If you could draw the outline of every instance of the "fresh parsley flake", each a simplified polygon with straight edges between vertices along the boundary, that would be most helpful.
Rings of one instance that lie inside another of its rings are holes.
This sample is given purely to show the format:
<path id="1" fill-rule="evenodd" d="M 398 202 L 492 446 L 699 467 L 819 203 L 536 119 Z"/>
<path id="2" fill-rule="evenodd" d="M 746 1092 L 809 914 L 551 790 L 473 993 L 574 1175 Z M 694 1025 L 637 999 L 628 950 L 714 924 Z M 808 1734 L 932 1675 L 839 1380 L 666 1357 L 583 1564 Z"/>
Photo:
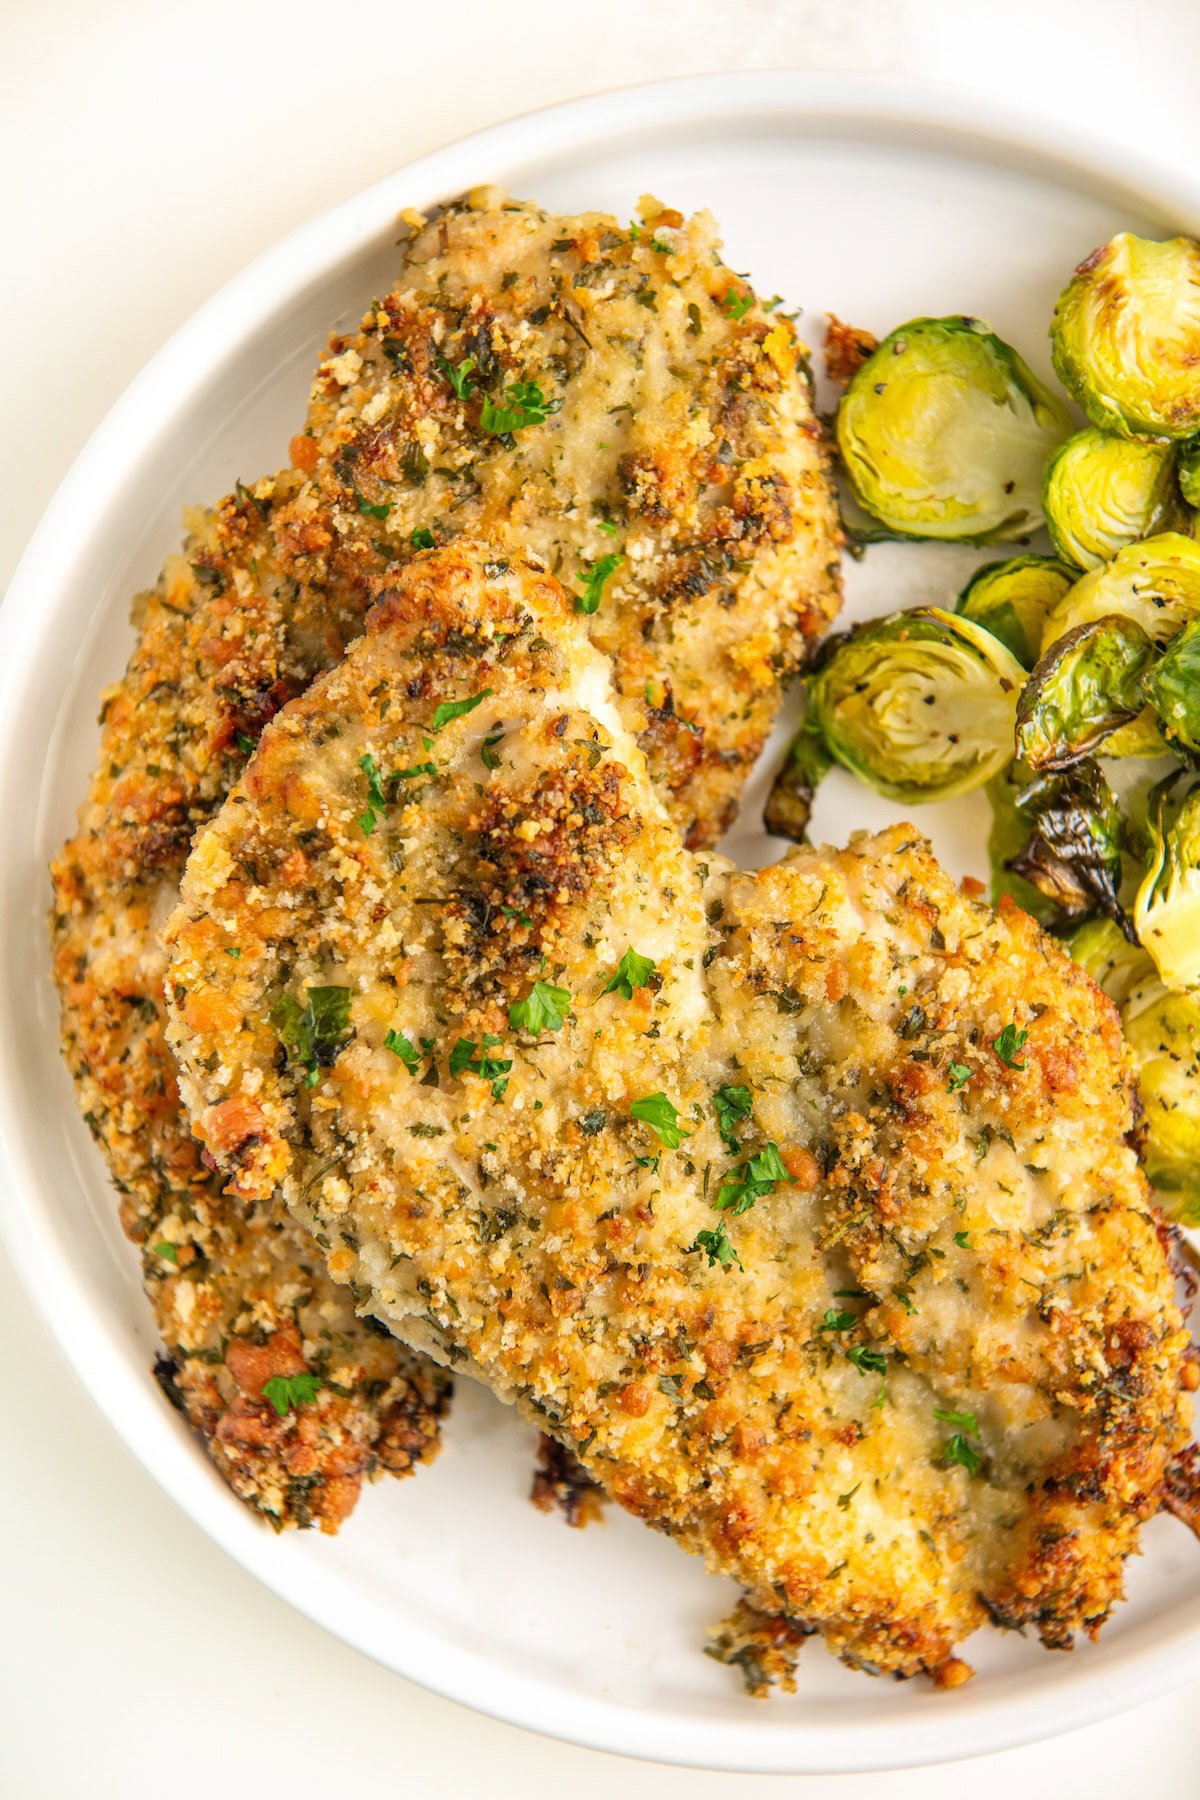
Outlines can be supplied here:
<path id="1" fill-rule="evenodd" d="M 628 1000 L 632 999 L 634 991 L 647 986 L 656 970 L 656 964 L 653 959 L 641 955 L 629 946 L 622 956 L 613 975 L 602 990 L 602 994 L 617 992 Z"/>
<path id="2" fill-rule="evenodd" d="M 434 548 L 436 541 L 431 530 L 424 527 L 414 527 L 410 535 L 410 542 L 412 547 L 417 550 L 425 550 Z"/>
<path id="3" fill-rule="evenodd" d="M 736 1155 L 741 1147 L 735 1129 L 736 1124 L 750 1115 L 753 1103 L 750 1089 L 743 1085 L 724 1084 L 713 1093 L 713 1108 L 722 1140 L 730 1153 Z"/>
<path id="4" fill-rule="evenodd" d="M 956 1246 L 965 1249 L 970 1248 L 968 1233 L 965 1229 L 955 1232 L 953 1239 Z"/>
<path id="5" fill-rule="evenodd" d="M 161 1240 L 153 1246 L 154 1253 L 174 1264 L 178 1264 L 178 1250 L 176 1245 L 166 1240 Z"/>
<path id="6" fill-rule="evenodd" d="M 935 1419 L 954 1426 L 959 1430 L 973 1436 L 979 1436 L 976 1414 L 972 1411 L 958 1411 L 947 1409 L 935 1408 L 933 1415 Z"/>
<path id="7" fill-rule="evenodd" d="M 735 321 L 740 321 L 751 308 L 754 302 L 753 294 L 741 294 L 731 287 L 725 293 L 722 303 L 726 314 Z"/>
<path id="8" fill-rule="evenodd" d="M 473 387 L 470 376 L 476 367 L 476 360 L 474 356 L 468 356 L 455 367 L 438 351 L 437 360 L 439 367 L 459 400 L 465 400 L 471 394 Z"/>
<path id="9" fill-rule="evenodd" d="M 417 1049 L 405 1033 L 389 1028 L 384 1037 L 384 1046 L 403 1062 L 410 1075 L 415 1075 L 419 1069 L 421 1057 Z"/>
<path id="10" fill-rule="evenodd" d="M 387 519 L 392 509 L 391 503 L 373 503 L 368 501 L 355 486 L 353 490 L 359 514 L 381 520 Z"/>
<path id="11" fill-rule="evenodd" d="M 416 779 L 423 776 L 435 776 L 437 772 L 437 765 L 429 759 L 403 769 L 393 771 L 389 779 L 394 783 Z"/>
<path id="12" fill-rule="evenodd" d="M 373 754 L 367 753 L 358 759 L 358 765 L 367 778 L 369 804 L 359 818 L 360 826 L 366 836 L 371 835 L 377 825 L 385 816 L 388 803 Z"/>
<path id="13" fill-rule="evenodd" d="M 580 569 L 579 576 L 585 583 L 584 593 L 575 597 L 575 612 L 592 616 L 599 608 L 606 582 L 624 560 L 624 556 L 617 552 L 610 552 Z"/>
<path id="14" fill-rule="evenodd" d="M 629 1111 L 632 1118 L 647 1125 L 667 1149 L 676 1149 L 690 1132 L 678 1123 L 679 1116 L 677 1107 L 660 1091 L 635 1100 L 631 1103 Z"/>
<path id="15" fill-rule="evenodd" d="M 598 522 L 599 529 L 609 536 L 617 536 L 618 528 L 615 522 L 609 519 L 603 519 Z"/>
<path id="16" fill-rule="evenodd" d="M 234 947 L 226 947 L 225 954 L 234 959 L 240 959 L 241 955 L 241 951 L 240 947 L 232 946 Z"/>
<path id="17" fill-rule="evenodd" d="M 1001 1031 L 992 1046 L 1000 1060 L 1007 1066 L 1021 1073 L 1028 1067 L 1025 1062 L 1016 1060 L 1020 1051 L 1028 1039 L 1029 1034 L 1027 1030 L 1018 1030 L 1015 1024 L 1009 1022 Z"/>
<path id="18" fill-rule="evenodd" d="M 818 1332 L 843 1332 L 853 1328 L 859 1323 L 856 1315 L 846 1311 L 831 1308 L 826 1311 L 822 1322 L 818 1327 Z"/>
<path id="19" fill-rule="evenodd" d="M 969 1082 L 973 1072 L 970 1066 L 952 1061 L 947 1068 L 947 1092 L 954 1093 L 961 1091 Z"/>
<path id="20" fill-rule="evenodd" d="M 509 1010 L 509 1021 L 514 1028 L 536 1034 L 546 1031 L 559 1032 L 571 1008 L 571 995 L 567 989 L 537 980 L 525 998 L 513 1003 Z"/>
<path id="21" fill-rule="evenodd" d="M 282 1418 L 291 1410 L 296 1410 L 314 1400 L 323 1383 L 320 1377 L 309 1372 L 303 1372 L 293 1376 L 274 1375 L 263 1386 L 260 1391 L 270 1402 L 277 1415 Z"/>
<path id="22" fill-rule="evenodd" d="M 252 755 L 257 747 L 255 739 L 238 730 L 235 734 L 235 742 L 237 747 L 243 754 Z"/>
<path id="23" fill-rule="evenodd" d="M 475 710 L 494 690 L 489 687 L 474 695 L 460 701 L 442 703 L 436 708 L 430 728 L 436 733 L 441 730 L 446 724 Z"/>
<path id="24" fill-rule="evenodd" d="M 950 1465 L 957 1464 L 962 1466 L 972 1475 L 977 1474 L 982 1466 L 982 1457 L 965 1436 L 955 1433 L 948 1438 L 944 1447 L 943 1462 Z"/>
<path id="25" fill-rule="evenodd" d="M 466 1071 L 492 1082 L 492 1097 L 497 1100 L 502 1098 L 508 1084 L 508 1075 L 512 1067 L 512 1059 L 499 1058 L 489 1053 L 503 1041 L 498 1035 L 487 1033 L 478 1041 L 460 1038 L 451 1049 L 449 1060 L 449 1073 L 454 1077 Z"/>
<path id="26" fill-rule="evenodd" d="M 480 750 L 481 761 L 488 770 L 493 770 L 500 765 L 500 760 L 496 752 L 496 748 L 503 740 L 503 733 L 497 732 L 485 738 Z"/>
<path id="27" fill-rule="evenodd" d="M 320 1068 L 330 1066 L 353 1033 L 350 1021 L 352 989 L 340 986 L 307 987 L 307 1003 L 303 1008 L 293 996 L 285 994 L 275 1003 L 270 1015 L 270 1024 L 291 1061 L 306 1070 L 306 1086 L 316 1087 Z"/>
<path id="28" fill-rule="evenodd" d="M 780 1181 L 794 1182 L 794 1178 L 788 1173 L 775 1143 L 771 1142 L 735 1169 L 722 1182 L 713 1205 L 716 1210 L 729 1211 L 736 1217 L 754 1206 L 758 1199 L 770 1194 Z"/>
<path id="29" fill-rule="evenodd" d="M 856 1345 L 848 1349 L 845 1354 L 848 1360 L 863 1374 L 874 1373 L 881 1375 L 886 1374 L 887 1358 L 883 1352 L 868 1346 Z"/>
<path id="30" fill-rule="evenodd" d="M 489 397 L 484 397 L 480 418 L 481 429 L 491 434 L 501 435 L 545 422 L 548 417 L 561 409 L 562 399 L 546 400 L 536 380 L 512 383 L 504 390 L 508 405 L 498 404 Z"/>
<path id="31" fill-rule="evenodd" d="M 728 1236 L 723 1220 L 716 1230 L 700 1230 L 689 1250 L 702 1252 L 708 1257 L 708 1267 L 719 1265 L 727 1269 L 734 1264 L 744 1272 L 744 1266 L 734 1246 Z"/>

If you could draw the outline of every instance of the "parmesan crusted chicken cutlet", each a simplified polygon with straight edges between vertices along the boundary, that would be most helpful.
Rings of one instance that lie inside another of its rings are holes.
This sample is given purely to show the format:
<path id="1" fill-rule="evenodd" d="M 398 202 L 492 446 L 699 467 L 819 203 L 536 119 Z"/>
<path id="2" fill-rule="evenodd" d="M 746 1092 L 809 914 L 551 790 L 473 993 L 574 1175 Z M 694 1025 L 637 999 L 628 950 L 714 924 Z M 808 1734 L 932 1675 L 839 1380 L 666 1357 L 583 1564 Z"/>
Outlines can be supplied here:
<path id="1" fill-rule="evenodd" d="M 284 1198 L 358 1302 L 432 1357 L 479 1378 L 552 1434 L 620 1504 L 742 1582 L 752 1605 L 870 1670 L 963 1679 L 955 1648 L 982 1622 L 1031 1627 L 1056 1648 L 1104 1621 L 1185 1431 L 1185 1330 L 1129 1134 L 1134 1078 L 1113 1007 L 1052 939 L 1013 906 L 997 913 L 954 886 L 909 826 L 744 874 L 684 848 L 613 697 L 608 672 L 542 557 L 464 541 L 418 559 L 383 587 L 364 639 L 271 723 L 229 802 L 197 839 L 167 934 L 171 1033 L 196 1131 L 248 1208 Z"/>
<path id="2" fill-rule="evenodd" d="M 124 679 L 106 695 L 100 758 L 78 829 L 54 864 L 54 967 L 63 1002 L 63 1045 L 85 1115 L 109 1163 L 168 1355 L 159 1369 L 237 1492 L 280 1522 L 337 1526 L 367 1471 L 407 1468 L 433 1444 L 446 1384 L 356 1319 L 304 1235 L 274 1203 L 239 1218 L 200 1159 L 179 1107 L 172 1058 L 163 1041 L 157 926 L 171 908 L 192 833 L 224 799 L 268 717 L 339 656 L 360 629 L 373 579 L 436 538 L 515 523 L 576 580 L 581 615 L 620 668 L 627 724 L 638 731 L 678 822 L 698 842 L 719 836 L 774 713 L 780 684 L 837 604 L 837 534 L 800 346 L 788 321 L 770 317 L 719 259 L 712 224 L 648 206 L 645 226 L 556 217 L 488 191 L 451 207 L 406 242 L 400 279 L 353 336 L 335 338 L 313 384 L 308 430 L 292 440 L 294 468 L 237 490 L 210 514 L 195 515 L 185 549 L 134 610 L 140 638 Z M 278 1410 L 262 1389 L 276 1373 L 288 1381 Z M 324 1379 L 314 1407 L 300 1376 Z"/>

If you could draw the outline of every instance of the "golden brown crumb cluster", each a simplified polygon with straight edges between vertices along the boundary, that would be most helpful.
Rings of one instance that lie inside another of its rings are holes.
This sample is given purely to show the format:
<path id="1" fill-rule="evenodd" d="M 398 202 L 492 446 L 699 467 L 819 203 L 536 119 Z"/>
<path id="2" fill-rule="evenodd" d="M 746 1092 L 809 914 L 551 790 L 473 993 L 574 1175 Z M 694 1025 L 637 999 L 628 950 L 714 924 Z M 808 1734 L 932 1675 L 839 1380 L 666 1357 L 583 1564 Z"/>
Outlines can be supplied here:
<path id="1" fill-rule="evenodd" d="M 1185 1438 L 1186 1343 L 1167 1261 L 1128 1139 L 1133 1077 L 1111 1006 L 1055 943 L 1012 907 L 998 914 L 955 888 L 910 827 L 855 839 L 845 851 L 801 849 L 761 875 L 740 874 L 681 846 L 566 597 L 539 559 L 461 542 L 411 563 L 344 662 L 278 715 L 220 818 L 198 837 L 169 933 L 172 1032 L 196 1129 L 250 1207 L 280 1188 L 326 1252 L 331 1272 L 408 1340 L 521 1405 L 620 1503 L 740 1581 L 754 1609 L 784 1620 L 786 1643 L 813 1629 L 856 1666 L 962 1680 L 955 1646 L 988 1618 L 1063 1645 L 1107 1616 L 1142 1520 L 1163 1505 L 1166 1467 Z"/>

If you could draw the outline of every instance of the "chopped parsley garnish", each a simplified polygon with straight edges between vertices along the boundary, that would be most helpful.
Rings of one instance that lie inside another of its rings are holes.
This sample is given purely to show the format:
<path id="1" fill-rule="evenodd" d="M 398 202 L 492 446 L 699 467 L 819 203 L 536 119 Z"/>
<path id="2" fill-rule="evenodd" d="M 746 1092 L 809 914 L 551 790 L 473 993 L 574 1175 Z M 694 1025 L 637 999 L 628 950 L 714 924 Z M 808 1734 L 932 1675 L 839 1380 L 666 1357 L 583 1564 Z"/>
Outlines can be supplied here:
<path id="1" fill-rule="evenodd" d="M 569 990 L 537 980 L 525 998 L 513 1003 L 509 1010 L 509 1022 L 514 1028 L 537 1034 L 544 1031 L 559 1032 L 570 1010 L 572 1001 Z"/>
<path id="2" fill-rule="evenodd" d="M 853 1328 L 859 1323 L 856 1315 L 846 1311 L 831 1308 L 826 1311 L 823 1321 L 818 1327 L 818 1332 L 843 1332 Z"/>
<path id="3" fill-rule="evenodd" d="M 690 1250 L 703 1252 L 707 1256 L 709 1267 L 719 1264 L 724 1269 L 734 1264 L 744 1272 L 744 1266 L 727 1233 L 723 1220 L 716 1230 L 700 1230 Z"/>
<path id="4" fill-rule="evenodd" d="M 853 1498 L 862 1484 L 861 1480 L 850 1489 L 837 1497 L 837 1503 L 840 1510 L 847 1510 Z"/>
<path id="5" fill-rule="evenodd" d="M 972 1475 L 977 1474 L 982 1466 L 982 1457 L 965 1436 L 955 1433 L 948 1438 L 944 1447 L 943 1460 L 946 1464 L 957 1464 L 962 1466 Z"/>
<path id="6" fill-rule="evenodd" d="M 856 1345 L 846 1351 L 846 1357 L 862 1374 L 873 1373 L 882 1375 L 886 1373 L 887 1359 L 884 1353 L 868 1346 Z"/>
<path id="7" fill-rule="evenodd" d="M 972 1411 L 956 1411 L 948 1409 L 935 1408 L 933 1415 L 938 1421 L 952 1425 L 961 1431 L 973 1436 L 979 1436 L 976 1414 Z"/>
<path id="8" fill-rule="evenodd" d="M 424 527 L 414 527 L 410 535 L 410 542 L 412 547 L 417 550 L 434 549 L 436 540 L 431 530 Z"/>
<path id="9" fill-rule="evenodd" d="M 993 1048 L 1001 1061 L 1007 1066 L 1022 1073 L 1027 1067 L 1027 1063 L 1016 1060 L 1029 1035 L 1027 1030 L 1018 1030 L 1015 1024 L 1011 1023 L 1004 1026 L 997 1038 L 993 1040 Z"/>
<path id="10" fill-rule="evenodd" d="M 794 1182 L 780 1156 L 777 1146 L 771 1141 L 723 1180 L 713 1207 L 718 1210 L 730 1210 L 736 1217 L 752 1208 L 758 1199 L 770 1194 L 780 1181 Z"/>
<path id="11" fill-rule="evenodd" d="M 459 400 L 465 400 L 471 394 L 473 385 L 469 377 L 476 366 L 475 356 L 468 356 L 455 367 L 438 351 L 437 360 L 439 367 Z"/>
<path id="12" fill-rule="evenodd" d="M 475 710 L 495 690 L 487 688 L 461 701 L 443 702 L 436 708 L 433 718 L 431 728 L 434 732 L 440 731 L 446 724 Z"/>
<path id="13" fill-rule="evenodd" d="M 353 490 L 359 513 L 382 521 L 388 517 L 392 509 L 391 503 L 373 503 L 368 501 L 355 486 Z"/>
<path id="14" fill-rule="evenodd" d="M 600 605 L 604 587 L 608 579 L 623 562 L 624 558 L 621 553 L 611 552 L 580 569 L 579 576 L 585 583 L 584 593 L 575 597 L 575 612 L 582 614 L 591 615 L 596 613 Z"/>
<path id="15" fill-rule="evenodd" d="M 415 1075 L 419 1069 L 421 1058 L 419 1051 L 405 1033 L 389 1028 L 384 1037 L 384 1047 L 393 1053 L 404 1065 L 411 1075 Z"/>
<path id="16" fill-rule="evenodd" d="M 166 1240 L 159 1240 L 153 1247 L 154 1253 L 168 1260 L 174 1264 L 178 1264 L 178 1250 L 176 1245 Z"/>
<path id="17" fill-rule="evenodd" d="M 968 1233 L 965 1229 L 955 1232 L 953 1240 L 956 1246 L 965 1249 L 970 1248 Z"/>
<path id="18" fill-rule="evenodd" d="M 679 1116 L 677 1107 L 660 1091 L 635 1100 L 631 1103 L 629 1111 L 632 1118 L 647 1125 L 667 1149 L 676 1149 L 690 1132 L 678 1123 Z"/>
<path id="19" fill-rule="evenodd" d="M 241 955 L 241 951 L 240 947 L 233 946 L 225 948 L 225 954 L 234 959 L 240 959 Z"/>
<path id="20" fill-rule="evenodd" d="M 353 1034 L 350 1019 L 352 989 L 340 986 L 307 987 L 307 1003 L 303 1008 L 293 996 L 285 994 L 275 1003 L 270 1015 L 270 1024 L 292 1062 L 304 1068 L 306 1085 L 311 1088 L 317 1086 L 320 1068 L 331 1066 L 340 1051 Z"/>
<path id="21" fill-rule="evenodd" d="M 730 318 L 736 321 L 740 321 L 754 304 L 754 298 L 752 294 L 740 294 L 731 287 L 725 293 L 722 303 L 725 311 Z"/>
<path id="22" fill-rule="evenodd" d="M 503 740 L 503 733 L 497 732 L 485 738 L 480 750 L 481 759 L 486 769 L 493 770 L 499 766 L 500 760 L 496 752 L 496 748 Z"/>
<path id="23" fill-rule="evenodd" d="M 954 1093 L 961 1091 L 971 1079 L 972 1069 L 967 1065 L 951 1061 L 947 1068 L 947 1092 Z"/>
<path id="24" fill-rule="evenodd" d="M 389 779 L 393 782 L 409 781 L 424 776 L 435 776 L 437 772 L 437 765 L 429 759 L 400 770 L 393 771 Z"/>
<path id="25" fill-rule="evenodd" d="M 508 405 L 498 404 L 489 397 L 484 398 L 481 411 L 480 424 L 483 430 L 494 435 L 500 435 L 542 423 L 551 415 L 561 410 L 562 400 L 546 400 L 538 383 L 532 380 L 510 384 L 504 391 Z"/>
<path id="26" fill-rule="evenodd" d="M 653 959 L 641 955 L 629 946 L 622 956 L 613 975 L 602 990 L 602 994 L 617 992 L 630 1001 L 635 990 L 647 986 L 656 970 L 656 964 Z"/>
<path id="27" fill-rule="evenodd" d="M 274 1375 L 265 1383 L 260 1391 L 270 1402 L 277 1415 L 282 1418 L 292 1411 L 312 1402 L 323 1384 L 321 1377 L 309 1372 L 303 1372 L 293 1376 Z"/>
<path id="28" fill-rule="evenodd" d="M 722 1140 L 729 1151 L 736 1155 L 741 1147 L 734 1128 L 738 1122 L 750 1116 L 753 1104 L 751 1092 L 747 1086 L 724 1084 L 713 1093 L 713 1108 Z"/>
<path id="29" fill-rule="evenodd" d="M 460 1037 L 451 1050 L 449 1060 L 449 1072 L 453 1077 L 467 1071 L 492 1082 L 492 1097 L 497 1100 L 502 1098 L 508 1084 L 508 1076 L 512 1066 L 512 1059 L 497 1058 L 489 1053 L 503 1041 L 499 1035 L 486 1033 L 479 1042 Z"/>
<path id="30" fill-rule="evenodd" d="M 256 741 L 241 731 L 236 731 L 235 736 L 235 742 L 237 747 L 243 754 L 252 755 L 257 747 Z"/>
<path id="31" fill-rule="evenodd" d="M 358 765 L 367 777 L 369 804 L 359 818 L 359 823 L 364 835 L 369 836 L 385 816 L 388 802 L 374 757 L 368 752 L 358 759 Z"/>
<path id="32" fill-rule="evenodd" d="M 615 522 L 610 519 L 601 519 L 598 523 L 598 528 L 610 536 L 617 536 L 618 528 Z"/>

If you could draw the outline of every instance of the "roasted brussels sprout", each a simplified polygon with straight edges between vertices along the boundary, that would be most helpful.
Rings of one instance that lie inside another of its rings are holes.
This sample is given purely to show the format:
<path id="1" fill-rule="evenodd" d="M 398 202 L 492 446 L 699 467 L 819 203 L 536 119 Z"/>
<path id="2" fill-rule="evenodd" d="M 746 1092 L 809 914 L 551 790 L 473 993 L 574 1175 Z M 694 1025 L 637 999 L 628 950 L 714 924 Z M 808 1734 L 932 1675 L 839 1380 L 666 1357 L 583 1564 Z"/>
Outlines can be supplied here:
<path id="1" fill-rule="evenodd" d="M 764 826 L 769 833 L 799 842 L 806 841 L 815 790 L 833 761 L 810 709 L 790 746 L 768 796 L 763 815 Z"/>
<path id="2" fill-rule="evenodd" d="M 1121 726 L 1136 718 L 1143 707 L 1142 678 L 1155 654 L 1152 642 L 1136 621 L 1116 616 L 1084 622 L 1053 643 L 1036 665 L 1018 701 L 1015 743 L 1017 756 L 1034 770 L 1061 770 L 1081 760 Z"/>
<path id="3" fill-rule="evenodd" d="M 1197 380 L 1197 360 L 1200 355 L 1200 245 L 1188 237 L 1155 242 L 1122 232 L 1083 261 L 1057 303 L 1051 329 L 1054 366 L 1062 381 L 1096 426 L 1119 434 L 1172 440 L 1186 439 L 1200 431 L 1200 384 Z"/>
<path id="4" fill-rule="evenodd" d="M 1200 612 L 1200 546 L 1193 539 L 1168 531 L 1120 550 L 1111 562 L 1081 577 L 1045 621 L 1041 651 L 1078 626 L 1091 620 L 1117 615 L 1134 620 L 1158 646 L 1162 646 Z"/>
<path id="5" fill-rule="evenodd" d="M 808 680 L 811 720 L 832 756 L 883 794 L 906 804 L 946 798 L 982 785 L 1011 758 L 1017 696 L 1026 674 L 1001 641 L 967 619 L 932 608 L 893 614 L 830 641 L 821 661 Z"/>
<path id="6" fill-rule="evenodd" d="M 1088 427 L 1067 440 L 1054 455 L 1047 469 L 1043 494 L 1043 510 L 1050 535 L 1060 556 L 1083 569 L 1095 568 L 1110 560 L 1120 549 L 1185 520 L 1174 475 L 1174 455 L 1172 447 L 1116 436 Z"/>
<path id="7" fill-rule="evenodd" d="M 1200 508 L 1200 440 L 1187 443 L 1178 451 L 1177 478 L 1182 497 L 1189 507 Z"/>
<path id="8" fill-rule="evenodd" d="M 1076 571 L 1055 558 L 1029 554 L 986 565 L 979 569 L 959 595 L 955 610 L 998 637 L 1027 670 L 1037 662 L 1045 620 L 1077 579 Z"/>
<path id="9" fill-rule="evenodd" d="M 1144 1113 L 1143 1164 L 1162 1207 L 1186 1225 L 1200 1224 L 1200 990 L 1173 992 L 1151 976 L 1135 985 L 1122 1006 L 1122 1023 L 1138 1064 L 1138 1087 Z"/>
<path id="10" fill-rule="evenodd" d="M 1160 721 L 1168 741 L 1194 753 L 1200 753 L 1200 618 L 1196 618 L 1172 640 L 1163 654 L 1149 672 L 1144 683 L 1145 696 Z"/>
<path id="11" fill-rule="evenodd" d="M 1065 941 L 1071 955 L 1114 1002 L 1118 1007 L 1122 1006 L 1136 985 L 1154 975 L 1153 964 L 1139 942 L 1130 940 L 1113 919 L 1090 919 L 1077 927 Z"/>
<path id="12" fill-rule="evenodd" d="M 887 336 L 851 380 L 837 410 L 837 438 L 842 464 L 862 505 L 898 535 L 984 542 L 1020 536 L 1040 522 L 1041 481 L 1047 458 L 1071 430 L 1067 411 L 1030 371 L 1018 355 L 976 319 L 916 319 Z"/>
<path id="13" fill-rule="evenodd" d="M 1006 868 L 1050 902 L 1058 919 L 1071 920 L 1098 913 L 1113 921 L 1131 941 L 1135 934 L 1117 896 L 1122 877 L 1121 818 L 1117 803 L 1097 764 L 1087 759 L 1065 773 L 1043 776 L 1018 793 L 1015 803 L 1016 818 L 1025 823 L 1028 835 L 1022 847 L 1006 861 Z"/>
<path id="14" fill-rule="evenodd" d="M 1152 797 L 1148 820 L 1151 849 L 1148 865 L 1134 903 L 1134 922 L 1138 937 L 1150 955 L 1164 984 L 1173 991 L 1200 985 L 1200 781 L 1178 790 L 1179 771 L 1158 785 Z"/>

